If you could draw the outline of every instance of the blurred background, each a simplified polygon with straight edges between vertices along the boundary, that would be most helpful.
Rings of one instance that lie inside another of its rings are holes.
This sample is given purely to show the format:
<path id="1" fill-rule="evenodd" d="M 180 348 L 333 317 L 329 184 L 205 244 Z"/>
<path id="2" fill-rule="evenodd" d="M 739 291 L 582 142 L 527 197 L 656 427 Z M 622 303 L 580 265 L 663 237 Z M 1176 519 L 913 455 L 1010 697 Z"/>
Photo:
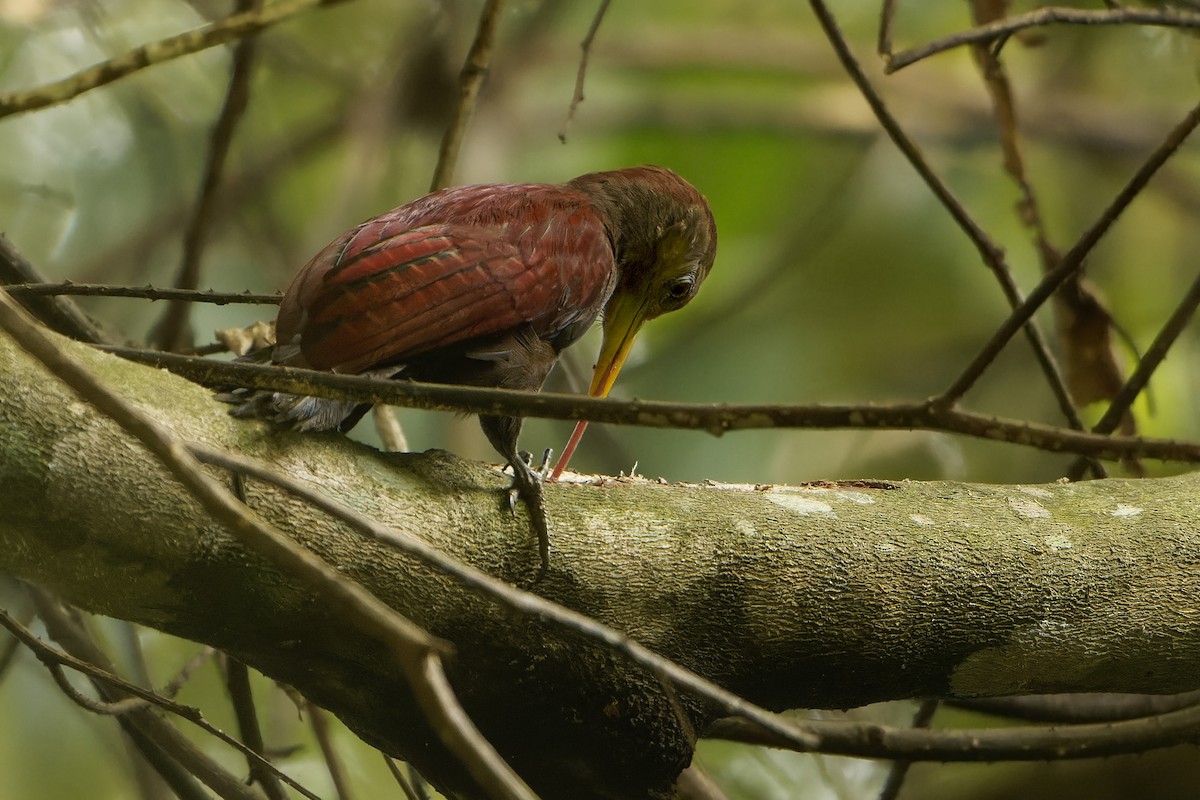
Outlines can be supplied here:
<path id="1" fill-rule="evenodd" d="M 512 0 L 503 16 L 494 64 L 469 129 L 455 183 L 562 181 L 586 172 L 652 162 L 675 169 L 708 196 L 721 233 L 717 262 L 699 297 L 685 310 L 647 326 L 613 396 L 700 402 L 811 403 L 918 400 L 938 392 L 953 380 L 1006 316 L 1007 304 L 977 252 L 885 135 L 843 71 L 805 3 L 704 0 L 612 3 L 594 44 L 583 102 L 561 141 L 584 36 L 598 4 Z M 358 0 L 297 16 L 262 35 L 246 112 L 237 128 L 202 258 L 201 288 L 277 292 L 312 254 L 355 223 L 426 193 L 481 2 Z M 171 286 L 229 77 L 229 50 L 217 48 L 150 69 L 54 108 L 0 120 L 0 231 L 52 280 Z M 1163 29 L 1055 27 L 1007 44 L 1003 58 L 1015 92 L 1026 165 L 1051 242 L 1065 252 L 1198 97 L 1195 39 Z M 843 478 L 933 479 L 1033 483 L 1058 479 L 1071 465 L 1067 457 L 931 432 L 781 431 L 708 434 L 592 426 L 571 466 L 582 471 L 631 472 L 678 481 L 784 483 Z M 859 59 L 929 161 L 998 244 L 1026 292 L 1040 278 L 1039 258 L 1017 208 L 1019 192 L 1005 171 L 989 94 L 968 51 L 957 49 L 885 77 L 875 50 L 880 3 L 843 0 L 834 9 Z M 27 652 L 0 675 L 0 798 L 129 797 L 137 792 L 112 721 L 85 716 L 64 700 Z M 1088 258 L 1087 273 L 1121 329 L 1143 351 L 1196 275 L 1199 158 L 1190 143 L 1166 167 Z M 155 39 L 198 27 L 231 11 L 229 4 L 189 0 L 0 0 L 0 92 L 34 87 Z M 1200 780 L 1194 752 L 1048 766 L 916 767 L 904 797 L 1179 797 Z M 698 759 L 734 798 L 871 797 L 883 775 L 878 764 L 761 752 L 723 743 L 702 746 Z M 1024 339 L 1017 337 L 963 403 L 974 410 L 1058 425 L 1062 418 Z M 1135 406 L 1139 428 L 1148 435 L 1198 439 L 1196 330 L 1188 329 L 1152 382 L 1152 403 Z M 412 449 L 446 448 L 466 457 L 496 460 L 474 421 L 441 413 L 400 412 Z M 266 722 L 275 742 L 304 745 L 282 763 L 320 793 L 328 794 L 328 777 L 289 700 L 259 681 L 274 713 Z M 901 4 L 894 35 L 898 50 L 972 25 L 967 3 Z M 88 310 L 136 343 L 144 343 L 166 304 L 124 299 L 86 299 Z M 142 637 L 154 683 L 164 683 L 196 647 L 103 623 L 114 649 Z M 363 797 L 398 796 L 378 756 L 343 732 L 337 734 Z M 192 310 L 196 346 L 213 342 L 212 330 L 272 318 L 270 306 L 201 306 Z M 598 330 L 574 348 L 546 388 L 581 391 L 598 348 Z M 526 450 L 562 447 L 571 425 L 532 419 L 521 440 Z M 183 691 L 224 727 L 216 680 L 209 665 Z M 899 723 L 912 711 L 899 705 L 878 712 Z M 1129 367 L 1134 351 L 1118 345 L 1117 360 Z M 1183 468 L 1147 463 L 1151 475 Z M 1045 311 L 1038 321 L 1052 335 L 1055 323 Z"/>

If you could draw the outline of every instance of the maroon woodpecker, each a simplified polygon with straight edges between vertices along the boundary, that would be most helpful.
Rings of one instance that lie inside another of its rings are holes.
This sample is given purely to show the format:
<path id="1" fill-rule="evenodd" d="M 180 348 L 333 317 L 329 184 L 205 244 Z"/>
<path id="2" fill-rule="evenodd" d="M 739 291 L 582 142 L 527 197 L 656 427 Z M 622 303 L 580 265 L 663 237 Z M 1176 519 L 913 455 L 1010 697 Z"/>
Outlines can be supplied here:
<path id="1" fill-rule="evenodd" d="M 584 175 L 563 184 L 505 184 L 465 186 L 439 190 L 365 222 L 335 239 L 298 272 L 282 299 L 277 320 L 277 343 L 269 355 L 273 363 L 353 374 L 364 373 L 420 381 L 538 391 L 561 354 L 603 313 L 603 342 L 589 394 L 606 397 L 643 323 L 692 300 L 714 263 L 716 226 L 704 196 L 672 170 L 647 166 Z M 351 429 L 370 405 L 259 391 L 233 411 L 237 416 L 260 416 L 302 431 Z M 538 539 L 543 571 L 548 565 L 548 534 L 540 478 L 518 452 L 520 417 L 480 416 L 485 435 L 515 473 L 510 502 L 519 494 L 527 503 Z M 560 474 L 586 423 L 580 422 L 554 475 Z"/>

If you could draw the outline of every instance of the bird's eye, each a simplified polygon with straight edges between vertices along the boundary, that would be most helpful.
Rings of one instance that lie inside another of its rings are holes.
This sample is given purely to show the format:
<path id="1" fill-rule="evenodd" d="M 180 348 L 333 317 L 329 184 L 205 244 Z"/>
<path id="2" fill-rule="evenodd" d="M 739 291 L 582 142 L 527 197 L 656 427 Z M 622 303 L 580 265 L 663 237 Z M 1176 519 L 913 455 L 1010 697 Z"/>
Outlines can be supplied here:
<path id="1" fill-rule="evenodd" d="M 680 303 L 687 300 L 693 292 L 694 280 L 691 276 L 685 276 L 672 282 L 667 285 L 666 290 L 668 300 L 672 303 Z"/>

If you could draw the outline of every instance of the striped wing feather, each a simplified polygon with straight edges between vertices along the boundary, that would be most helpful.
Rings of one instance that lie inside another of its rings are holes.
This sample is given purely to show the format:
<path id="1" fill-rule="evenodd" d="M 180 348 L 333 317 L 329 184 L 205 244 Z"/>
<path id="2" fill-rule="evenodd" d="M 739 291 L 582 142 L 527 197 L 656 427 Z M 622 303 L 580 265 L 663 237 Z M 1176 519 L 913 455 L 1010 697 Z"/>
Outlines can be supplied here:
<path id="1" fill-rule="evenodd" d="M 350 373 L 402 361 L 465 342 L 508 332 L 528 323 L 539 337 L 550 340 L 595 318 L 613 289 L 613 254 L 602 222 L 585 197 L 563 187 L 538 185 L 463 187 L 436 193 L 368 221 L 334 241 L 299 273 L 285 296 L 278 320 L 280 344 L 298 342 L 307 366 Z"/>

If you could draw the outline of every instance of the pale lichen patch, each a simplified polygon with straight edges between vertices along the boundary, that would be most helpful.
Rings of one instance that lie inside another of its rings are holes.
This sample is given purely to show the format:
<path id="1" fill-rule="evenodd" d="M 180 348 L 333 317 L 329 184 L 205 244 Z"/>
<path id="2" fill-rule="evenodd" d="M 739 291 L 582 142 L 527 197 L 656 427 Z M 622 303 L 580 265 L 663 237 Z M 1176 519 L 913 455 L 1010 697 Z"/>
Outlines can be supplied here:
<path id="1" fill-rule="evenodd" d="M 828 503 L 791 493 L 771 492 L 765 495 L 770 501 L 799 514 L 806 515 L 833 516 L 832 506 Z"/>
<path id="2" fill-rule="evenodd" d="M 1144 509 L 1138 507 L 1125 504 L 1118 504 L 1117 508 L 1111 512 L 1111 515 L 1115 517 L 1130 517 L 1137 516 L 1143 513 Z"/>
<path id="3" fill-rule="evenodd" d="M 1059 533 L 1055 533 L 1046 537 L 1045 542 L 1048 548 L 1055 551 L 1071 549 L 1073 545 L 1071 541 L 1065 534 Z"/>
<path id="4" fill-rule="evenodd" d="M 1008 502 L 1013 511 L 1025 518 L 1032 519 L 1047 518 L 1051 516 L 1051 512 L 1043 506 L 1036 502 L 1031 500 L 1009 497 Z"/>
<path id="5" fill-rule="evenodd" d="M 932 520 L 924 516 L 915 514 L 908 517 L 916 524 L 924 526 L 931 526 L 937 524 Z"/>

